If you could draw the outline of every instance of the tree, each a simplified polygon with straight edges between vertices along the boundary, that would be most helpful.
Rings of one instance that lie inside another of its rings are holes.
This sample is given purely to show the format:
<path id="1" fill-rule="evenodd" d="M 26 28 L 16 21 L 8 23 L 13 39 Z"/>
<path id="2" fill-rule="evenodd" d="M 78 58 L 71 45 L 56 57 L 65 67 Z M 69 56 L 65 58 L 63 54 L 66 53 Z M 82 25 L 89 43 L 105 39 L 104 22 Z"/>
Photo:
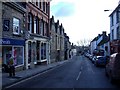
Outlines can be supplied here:
<path id="1" fill-rule="evenodd" d="M 79 41 L 77 41 L 78 46 L 89 46 L 91 41 L 91 39 L 82 39 Z"/>

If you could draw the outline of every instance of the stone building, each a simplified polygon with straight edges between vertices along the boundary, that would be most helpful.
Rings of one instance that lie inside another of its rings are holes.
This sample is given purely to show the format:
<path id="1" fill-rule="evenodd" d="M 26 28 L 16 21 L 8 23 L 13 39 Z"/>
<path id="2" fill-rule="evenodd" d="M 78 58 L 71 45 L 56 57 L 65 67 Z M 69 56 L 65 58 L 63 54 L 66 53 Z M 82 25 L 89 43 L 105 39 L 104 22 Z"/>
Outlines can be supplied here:
<path id="1" fill-rule="evenodd" d="M 55 22 L 55 26 L 56 38 L 56 51 L 57 49 L 56 54 L 56 61 L 60 61 L 60 31 L 59 20 L 57 20 L 56 24 Z"/>
<path id="2" fill-rule="evenodd" d="M 57 51 L 56 37 L 56 33 L 55 24 L 54 17 L 53 15 L 51 19 L 50 17 L 50 34 L 51 32 L 50 37 L 51 37 L 50 44 L 50 62 L 52 63 L 56 61 Z"/>
<path id="3" fill-rule="evenodd" d="M 62 24 L 60 26 L 60 60 L 64 60 L 64 50 L 65 52 L 64 43 L 65 45 L 64 38 L 65 38 L 64 33 L 64 28 Z"/>
<path id="4" fill-rule="evenodd" d="M 71 58 L 71 42 L 69 40 L 69 35 L 68 37 L 66 33 L 64 33 L 65 38 L 64 39 L 64 49 L 65 47 L 64 52 L 64 59 L 66 60 L 70 58 Z"/>
<path id="5" fill-rule="evenodd" d="M 54 16 L 52 16 L 52 18 L 50 20 L 50 25 L 51 39 L 51 47 L 50 45 L 51 49 L 50 51 L 51 55 L 50 53 L 51 57 L 50 55 L 51 62 L 60 61 L 60 60 L 64 60 L 64 29 L 62 24 L 60 25 L 59 26 L 59 21 L 58 19 L 56 23 L 54 20 Z"/>
<path id="6" fill-rule="evenodd" d="M 0 45 L 2 45 L 2 64 L 6 64 L 7 66 L 8 62 L 8 61 L 11 56 L 14 57 L 15 66 L 16 70 L 20 70 L 23 69 L 23 68 L 25 64 L 24 57 L 25 44 L 25 40 L 24 36 L 25 37 L 24 33 L 25 29 L 25 14 L 26 10 L 23 5 L 15 2 L 3 2 L 1 3 L 2 5 L 2 18 L 1 17 L 0 19 L 2 19 L 2 23 L 0 26 L 2 26 L 2 30 L 1 28 L 2 34 L 2 38 L 0 40 Z"/>

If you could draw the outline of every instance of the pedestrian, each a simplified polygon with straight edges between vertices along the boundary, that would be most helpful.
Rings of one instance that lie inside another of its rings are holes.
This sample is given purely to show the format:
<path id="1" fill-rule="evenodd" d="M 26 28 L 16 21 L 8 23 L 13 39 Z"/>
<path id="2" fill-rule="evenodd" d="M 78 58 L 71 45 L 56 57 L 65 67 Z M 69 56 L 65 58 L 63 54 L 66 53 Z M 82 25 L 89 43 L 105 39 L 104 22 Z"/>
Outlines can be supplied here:
<path id="1" fill-rule="evenodd" d="M 10 77 L 15 76 L 15 69 L 14 62 L 14 58 L 11 56 L 8 62 L 9 71 L 9 75 Z"/>

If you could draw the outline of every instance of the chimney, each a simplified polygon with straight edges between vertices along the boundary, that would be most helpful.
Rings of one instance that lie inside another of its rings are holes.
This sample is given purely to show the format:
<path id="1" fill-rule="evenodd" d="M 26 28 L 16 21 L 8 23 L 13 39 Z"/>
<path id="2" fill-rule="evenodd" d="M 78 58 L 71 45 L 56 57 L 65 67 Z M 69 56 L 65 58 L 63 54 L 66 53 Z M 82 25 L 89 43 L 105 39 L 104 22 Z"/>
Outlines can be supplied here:
<path id="1" fill-rule="evenodd" d="M 100 35 L 102 34 L 98 34 L 98 37 L 102 36 Z"/>
<path id="2" fill-rule="evenodd" d="M 106 35 L 106 31 L 103 31 L 102 33 L 105 37 Z"/>
<path id="3" fill-rule="evenodd" d="M 57 24 L 59 24 L 59 20 L 57 20 Z"/>

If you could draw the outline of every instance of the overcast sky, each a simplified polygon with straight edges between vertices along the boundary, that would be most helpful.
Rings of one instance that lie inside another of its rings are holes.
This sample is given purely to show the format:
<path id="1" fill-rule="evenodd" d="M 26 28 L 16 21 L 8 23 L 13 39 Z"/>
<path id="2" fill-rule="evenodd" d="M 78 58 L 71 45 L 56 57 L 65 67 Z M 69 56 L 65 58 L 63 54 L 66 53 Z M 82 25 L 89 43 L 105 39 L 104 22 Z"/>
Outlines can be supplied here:
<path id="1" fill-rule="evenodd" d="M 55 21 L 59 20 L 60 23 L 62 23 L 65 30 L 65 31 L 70 38 L 70 41 L 75 44 L 77 44 L 77 42 L 85 39 L 86 40 L 91 40 L 99 34 L 103 33 L 101 32 L 103 31 L 107 31 L 107 33 L 110 33 L 110 25 L 109 14 L 113 11 L 105 12 L 103 11 L 106 9 L 113 10 L 117 7 L 118 3 L 119 0 L 52 0 L 51 3 L 51 16 L 53 15 L 55 19 Z"/>

